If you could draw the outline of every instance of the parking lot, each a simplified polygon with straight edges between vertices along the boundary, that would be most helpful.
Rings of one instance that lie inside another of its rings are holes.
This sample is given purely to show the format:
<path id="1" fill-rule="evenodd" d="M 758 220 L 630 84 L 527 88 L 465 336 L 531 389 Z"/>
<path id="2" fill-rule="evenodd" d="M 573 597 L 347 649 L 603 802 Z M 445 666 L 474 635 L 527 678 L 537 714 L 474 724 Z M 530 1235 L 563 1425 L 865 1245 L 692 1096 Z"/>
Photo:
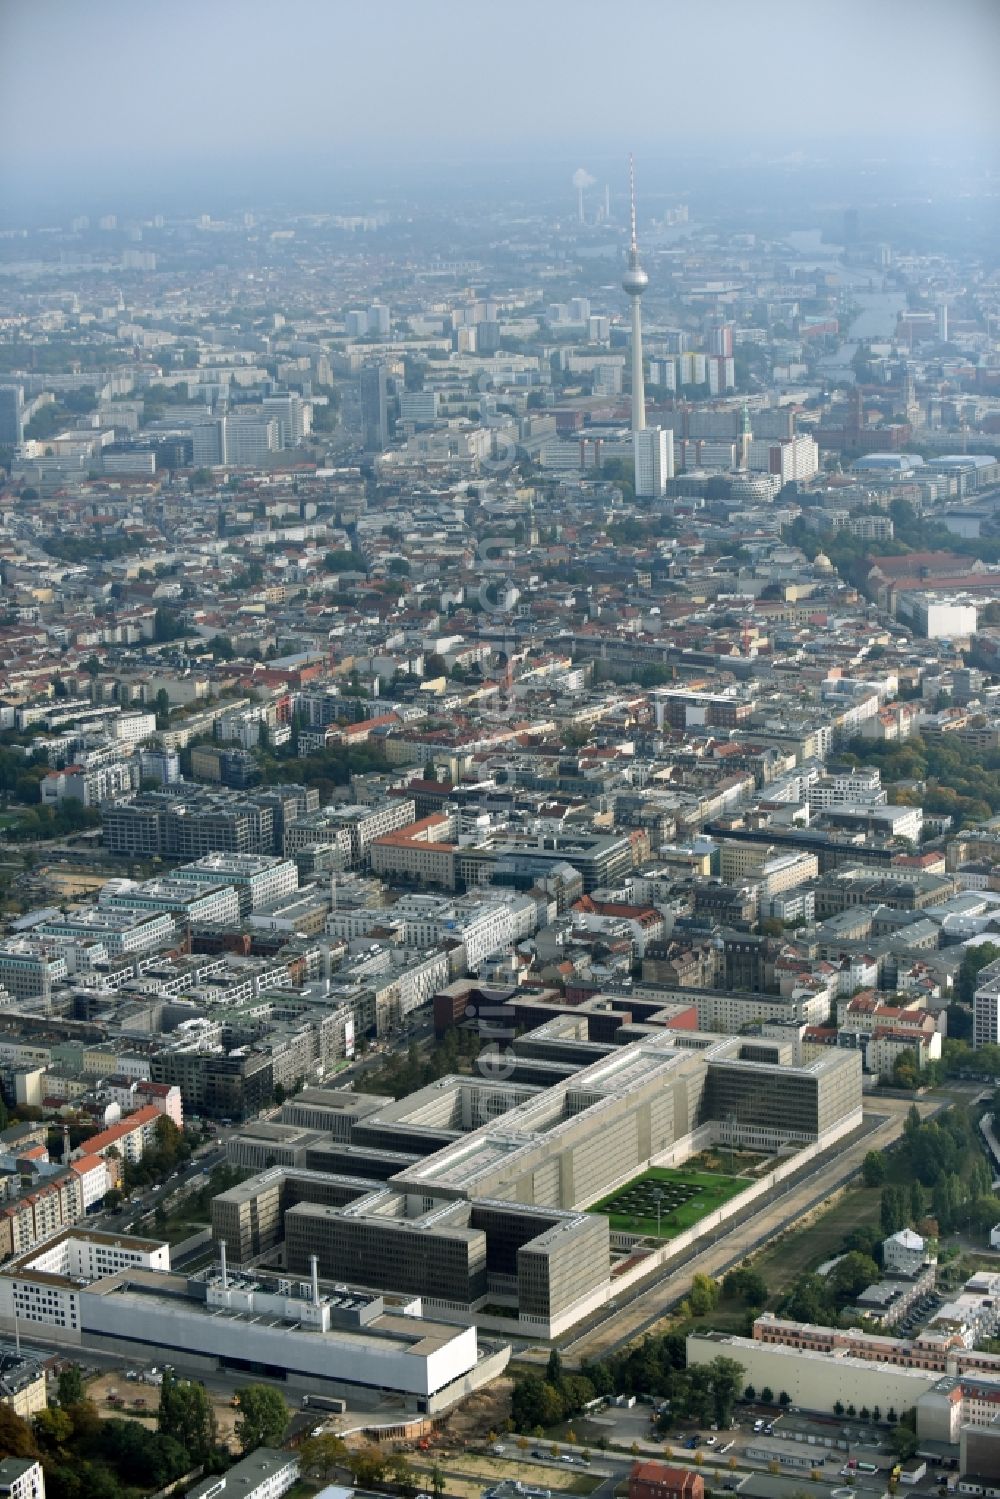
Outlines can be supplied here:
<path id="1" fill-rule="evenodd" d="M 897 1324 L 895 1330 L 901 1337 L 914 1337 L 937 1313 L 946 1298 L 940 1293 L 935 1291 L 910 1308 L 904 1319 Z"/>

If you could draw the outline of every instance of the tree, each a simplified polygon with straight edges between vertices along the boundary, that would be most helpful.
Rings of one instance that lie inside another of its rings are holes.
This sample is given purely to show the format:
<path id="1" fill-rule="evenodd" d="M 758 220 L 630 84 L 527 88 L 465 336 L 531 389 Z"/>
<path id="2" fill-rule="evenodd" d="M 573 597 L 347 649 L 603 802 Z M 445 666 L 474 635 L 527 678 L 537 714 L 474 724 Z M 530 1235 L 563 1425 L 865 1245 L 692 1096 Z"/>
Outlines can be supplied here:
<path id="1" fill-rule="evenodd" d="M 308 1438 L 299 1449 L 302 1466 L 305 1471 L 314 1472 L 327 1481 L 333 1473 L 347 1466 L 348 1451 L 343 1439 L 332 1433 L 323 1432 L 320 1436 Z"/>
<path id="2" fill-rule="evenodd" d="M 54 1452 L 64 1448 L 68 1445 L 73 1435 L 73 1421 L 69 1411 L 61 1407 L 48 1407 L 37 1413 L 34 1422 L 35 1435 L 42 1447 L 47 1451 Z"/>
<path id="3" fill-rule="evenodd" d="M 769 1405 L 774 1404 L 774 1396 L 771 1388 L 765 1385 L 760 1392 L 760 1399 L 762 1404 Z"/>
<path id="4" fill-rule="evenodd" d="M 445 1491 L 445 1481 L 444 1476 L 439 1466 L 436 1463 L 431 1470 L 430 1479 L 432 1490 L 436 1496 L 440 1496 Z"/>
<path id="5" fill-rule="evenodd" d="M 893 1086 L 912 1091 L 917 1088 L 920 1080 L 919 1062 L 916 1051 L 911 1048 L 905 1048 L 894 1057 L 891 1078 Z"/>
<path id="6" fill-rule="evenodd" d="M 547 1363 L 546 1372 L 546 1381 L 557 1388 L 561 1385 L 563 1372 L 561 1358 L 558 1348 L 554 1346 L 551 1350 Z"/>
<path id="7" fill-rule="evenodd" d="M 879 1268 L 873 1259 L 857 1251 L 852 1251 L 842 1257 L 827 1278 L 829 1288 L 837 1302 L 845 1305 L 854 1301 L 860 1293 L 879 1278 Z"/>
<path id="8" fill-rule="evenodd" d="M 517 1429 L 521 1431 L 528 1431 L 553 1425 L 562 1419 L 565 1413 L 564 1403 L 559 1391 L 551 1384 L 537 1375 L 531 1374 L 516 1382 L 512 1397 L 512 1418 Z"/>
<path id="9" fill-rule="evenodd" d="M 1000 947 L 991 942 L 985 942 L 966 949 L 958 973 L 956 984 L 956 997 L 961 1003 L 969 1005 L 973 1003 L 978 975 L 980 971 L 1000 957 Z"/>
<path id="10" fill-rule="evenodd" d="M 788 1294 L 781 1303 L 781 1314 L 797 1321 L 821 1324 L 830 1320 L 832 1313 L 832 1300 L 828 1283 L 815 1274 L 805 1273 L 797 1278 Z"/>
<path id="11" fill-rule="evenodd" d="M 916 1434 L 910 1427 L 902 1424 L 896 1424 L 889 1435 L 889 1445 L 892 1452 L 899 1460 L 904 1461 L 915 1455 L 919 1444 Z"/>
<path id="12" fill-rule="evenodd" d="M 882 1185 L 885 1179 L 885 1170 L 883 1158 L 880 1152 L 872 1150 L 865 1155 L 863 1163 L 863 1179 L 865 1187 L 873 1187 Z"/>
<path id="13" fill-rule="evenodd" d="M 363 557 L 354 551 L 344 550 L 326 552 L 324 561 L 327 571 L 336 573 L 352 571 L 366 572 L 366 565 Z"/>
<path id="14" fill-rule="evenodd" d="M 926 1215 L 927 1207 L 927 1194 L 924 1188 L 918 1180 L 914 1179 L 910 1185 L 910 1217 L 912 1222 L 917 1223 Z"/>
<path id="15" fill-rule="evenodd" d="M 371 1488 L 382 1480 L 386 1465 L 386 1458 L 377 1444 L 372 1443 L 350 1455 L 351 1468 L 356 1485 L 363 1488 Z"/>
<path id="16" fill-rule="evenodd" d="M 170 699 L 168 691 L 164 688 L 160 688 L 156 694 L 154 701 L 154 708 L 158 728 L 163 729 L 168 728 L 170 713 Z"/>
<path id="17" fill-rule="evenodd" d="M 905 1187 L 888 1185 L 883 1188 L 880 1201 L 880 1223 L 883 1236 L 888 1237 L 894 1234 L 907 1225 L 908 1194 Z"/>
<path id="18" fill-rule="evenodd" d="M 699 1272 L 693 1276 L 689 1300 L 692 1316 L 703 1316 L 710 1312 L 716 1305 L 719 1298 L 720 1290 L 718 1282 L 706 1274 Z"/>
<path id="19" fill-rule="evenodd" d="M 208 1460 L 216 1444 L 216 1423 L 213 1409 L 204 1386 L 196 1382 L 178 1379 L 174 1371 L 166 1369 L 163 1376 L 158 1412 L 158 1430 L 164 1435 L 172 1438 L 185 1448 L 195 1463 L 202 1464 Z"/>
<path id="20" fill-rule="evenodd" d="M 105 1195 L 104 1200 L 104 1207 L 106 1211 L 115 1212 L 121 1205 L 123 1201 L 123 1195 L 119 1188 L 111 1187 Z"/>
<path id="21" fill-rule="evenodd" d="M 267 1384 L 255 1383 L 237 1390 L 235 1397 L 239 1413 L 234 1427 L 243 1452 L 248 1453 L 261 1446 L 276 1447 L 281 1444 L 288 1422 L 288 1412 L 284 1400 L 279 1391 Z"/>
<path id="22" fill-rule="evenodd" d="M 58 1398 L 60 1407 L 64 1408 L 77 1403 L 84 1398 L 85 1390 L 81 1371 L 78 1365 L 72 1364 L 60 1371 L 58 1379 Z"/>
<path id="23" fill-rule="evenodd" d="M 96 1442 L 89 1445 L 88 1449 L 113 1466 L 121 1484 L 146 1491 L 154 1484 L 160 1490 L 191 1468 L 191 1458 L 184 1448 L 173 1439 L 147 1429 L 138 1421 L 113 1418 L 101 1423 Z"/>
<path id="24" fill-rule="evenodd" d="M 405 1493 L 415 1492 L 417 1486 L 415 1482 L 413 1469 L 403 1453 L 393 1453 L 387 1460 L 385 1474 L 389 1481 Z"/>
<path id="25" fill-rule="evenodd" d="M 710 1361 L 708 1367 L 711 1378 L 711 1391 L 714 1409 L 715 1421 L 721 1431 L 727 1429 L 732 1425 L 733 1409 L 740 1390 L 745 1371 L 744 1366 L 734 1359 L 722 1356 L 718 1356 Z"/>
<path id="26" fill-rule="evenodd" d="M 743 1394 L 744 1400 L 748 1403 L 754 1402 L 756 1398 L 756 1389 L 752 1384 L 748 1384 L 745 1388 Z"/>
<path id="27" fill-rule="evenodd" d="M 156 609 L 154 616 L 154 640 L 158 642 L 167 642 L 181 637 L 186 633 L 178 615 L 162 606 Z"/>
<path id="28" fill-rule="evenodd" d="M 728 1272 L 723 1281 L 722 1288 L 723 1295 L 728 1299 L 741 1299 L 748 1307 L 755 1308 L 763 1306 L 767 1301 L 769 1293 L 767 1284 L 760 1272 L 748 1267 L 741 1267 Z"/>

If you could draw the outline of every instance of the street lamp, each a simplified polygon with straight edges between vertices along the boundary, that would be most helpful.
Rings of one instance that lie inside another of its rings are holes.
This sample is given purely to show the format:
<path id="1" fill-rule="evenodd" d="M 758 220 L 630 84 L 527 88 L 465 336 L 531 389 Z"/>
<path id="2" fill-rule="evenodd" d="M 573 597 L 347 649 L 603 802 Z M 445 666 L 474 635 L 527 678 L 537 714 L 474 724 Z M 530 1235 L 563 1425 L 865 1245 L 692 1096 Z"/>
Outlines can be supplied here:
<path id="1" fill-rule="evenodd" d="M 663 1190 L 659 1187 L 654 1187 L 652 1194 L 656 1203 L 657 1219 L 657 1237 L 660 1238 L 661 1212 L 661 1205 L 663 1194 Z"/>

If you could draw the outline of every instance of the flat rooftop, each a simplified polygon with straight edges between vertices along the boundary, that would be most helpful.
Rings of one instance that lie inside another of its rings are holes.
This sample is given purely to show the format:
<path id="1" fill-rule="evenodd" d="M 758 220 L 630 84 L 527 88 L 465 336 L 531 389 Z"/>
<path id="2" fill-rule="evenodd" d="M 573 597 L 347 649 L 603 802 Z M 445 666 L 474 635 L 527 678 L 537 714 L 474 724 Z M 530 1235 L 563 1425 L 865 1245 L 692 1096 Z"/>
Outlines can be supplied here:
<path id="1" fill-rule="evenodd" d="M 159 1272 L 140 1269 L 119 1272 L 89 1287 L 86 1294 L 121 1297 L 123 1302 L 134 1299 L 137 1311 L 150 1303 L 167 1312 L 210 1321 L 226 1320 L 262 1328 L 281 1329 L 288 1338 L 323 1338 L 339 1342 L 348 1340 L 359 1349 L 385 1349 L 387 1344 L 394 1345 L 398 1352 L 425 1356 L 447 1346 L 466 1329 L 441 1322 L 387 1311 L 362 1327 L 336 1325 L 325 1331 L 315 1325 L 291 1322 L 286 1318 L 263 1311 L 247 1311 L 210 1305 L 191 1294 L 188 1278 L 173 1272 Z M 122 1328 L 127 1327 L 127 1309 L 122 1305 Z"/>

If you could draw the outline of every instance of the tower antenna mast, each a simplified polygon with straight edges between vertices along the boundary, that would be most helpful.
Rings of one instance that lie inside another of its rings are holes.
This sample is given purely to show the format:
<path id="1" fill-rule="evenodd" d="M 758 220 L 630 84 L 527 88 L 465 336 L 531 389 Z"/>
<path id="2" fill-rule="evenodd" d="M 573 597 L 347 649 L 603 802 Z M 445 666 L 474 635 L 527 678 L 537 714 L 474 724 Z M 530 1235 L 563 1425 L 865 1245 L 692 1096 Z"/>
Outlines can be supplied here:
<path id="1" fill-rule="evenodd" d="M 635 177 L 634 170 L 634 157 L 630 152 L 629 161 L 630 199 L 630 218 L 631 234 L 630 249 L 632 254 L 637 256 L 638 250 L 637 243 Z"/>
<path id="2" fill-rule="evenodd" d="M 631 424 L 633 433 L 645 429 L 645 406 L 641 326 L 641 298 L 648 285 L 648 277 L 639 262 L 636 226 L 636 206 L 634 160 L 630 153 L 629 160 L 630 210 L 631 239 L 628 257 L 628 264 L 622 280 L 622 287 L 631 302 L 631 347 L 632 379 Z"/>

